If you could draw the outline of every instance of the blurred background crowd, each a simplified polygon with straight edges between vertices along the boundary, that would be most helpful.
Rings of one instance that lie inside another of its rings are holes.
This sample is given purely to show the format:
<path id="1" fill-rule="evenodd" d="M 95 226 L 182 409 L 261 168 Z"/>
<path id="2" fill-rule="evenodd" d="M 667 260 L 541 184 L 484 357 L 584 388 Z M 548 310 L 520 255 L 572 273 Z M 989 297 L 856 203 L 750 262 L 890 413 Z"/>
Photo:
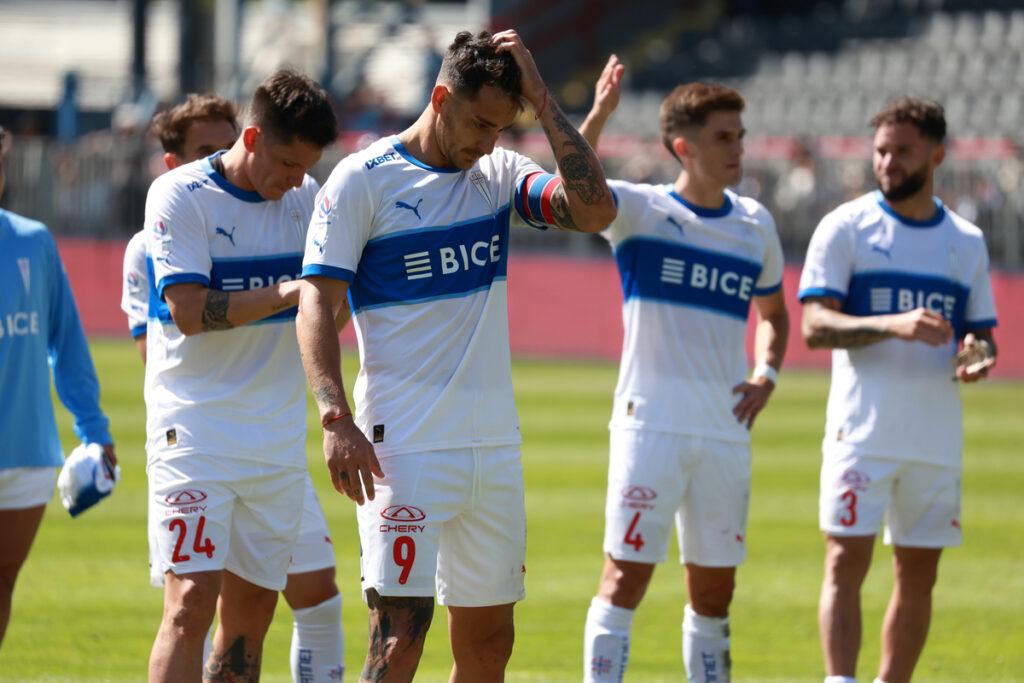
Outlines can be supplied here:
<path id="1" fill-rule="evenodd" d="M 660 143 L 657 106 L 674 85 L 695 79 L 720 82 L 740 90 L 747 100 L 745 177 L 738 191 L 761 200 L 775 216 L 788 258 L 799 261 L 818 219 L 837 204 L 873 188 L 868 120 L 882 104 L 904 93 L 935 100 L 946 106 L 950 153 L 936 177 L 940 199 L 984 230 L 994 266 L 1013 269 L 1024 267 L 1024 132 L 1024 5 L 1017 0 L 501 0 L 0 0 L 0 122 L 15 138 L 6 162 L 5 208 L 44 221 L 57 236 L 125 239 L 141 227 L 146 190 L 163 167 L 158 143 L 148 131 L 153 113 L 193 92 L 212 92 L 240 101 L 274 68 L 288 64 L 314 76 L 333 94 L 344 133 L 313 172 L 321 183 L 339 158 L 405 126 L 422 111 L 445 48 L 458 30 L 517 28 L 554 94 L 578 124 L 589 110 L 594 81 L 611 51 L 627 63 L 623 101 L 607 126 L 599 151 L 610 177 L 658 183 L 672 181 L 679 168 Z M 600 237 L 513 230 L 513 248 L 559 250 L 581 256 L 608 253 Z M 529 111 L 502 144 L 551 163 L 547 146 Z"/>

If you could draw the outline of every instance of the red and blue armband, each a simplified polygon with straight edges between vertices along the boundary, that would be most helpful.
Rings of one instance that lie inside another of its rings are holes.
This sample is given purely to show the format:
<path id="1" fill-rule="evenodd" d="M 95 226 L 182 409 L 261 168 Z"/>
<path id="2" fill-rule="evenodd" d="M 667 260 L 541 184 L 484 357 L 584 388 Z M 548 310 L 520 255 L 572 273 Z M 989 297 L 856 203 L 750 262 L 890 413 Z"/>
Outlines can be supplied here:
<path id="1" fill-rule="evenodd" d="M 542 229 L 557 225 L 551 210 L 551 200 L 555 190 L 561 185 L 562 179 L 556 175 L 538 172 L 528 175 L 522 180 L 517 188 L 515 199 L 517 210 L 523 219 L 531 226 Z"/>

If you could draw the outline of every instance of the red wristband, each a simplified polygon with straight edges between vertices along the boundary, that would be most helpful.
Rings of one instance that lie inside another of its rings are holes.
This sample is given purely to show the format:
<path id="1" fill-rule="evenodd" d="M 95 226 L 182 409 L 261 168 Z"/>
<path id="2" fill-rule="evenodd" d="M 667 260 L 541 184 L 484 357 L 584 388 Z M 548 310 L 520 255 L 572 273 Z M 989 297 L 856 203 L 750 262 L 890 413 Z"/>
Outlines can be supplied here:
<path id="1" fill-rule="evenodd" d="M 352 412 L 345 412 L 333 417 L 322 419 L 322 428 L 324 428 L 331 423 L 346 417 L 352 416 Z"/>
<path id="2" fill-rule="evenodd" d="M 546 108 L 548 101 L 548 88 L 545 88 L 545 91 L 543 99 L 542 105 L 535 115 L 535 120 L 539 120 L 541 116 Z"/>

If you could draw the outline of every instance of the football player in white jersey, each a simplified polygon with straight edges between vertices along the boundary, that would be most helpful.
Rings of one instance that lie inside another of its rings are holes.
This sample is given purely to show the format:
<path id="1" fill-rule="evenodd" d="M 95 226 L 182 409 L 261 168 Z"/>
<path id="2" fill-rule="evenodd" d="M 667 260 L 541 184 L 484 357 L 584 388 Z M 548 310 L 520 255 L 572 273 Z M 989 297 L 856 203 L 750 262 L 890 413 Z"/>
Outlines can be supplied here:
<path id="1" fill-rule="evenodd" d="M 294 625 L 290 653 L 290 665 L 294 682 L 315 683 L 339 680 L 344 668 L 344 641 L 341 620 L 341 596 L 335 582 L 335 557 L 329 531 L 311 479 L 307 476 L 303 515 L 299 537 L 291 557 L 286 588 L 281 592 L 294 614 Z M 238 135 L 237 113 L 233 103 L 214 95 L 189 94 L 185 102 L 162 112 L 154 120 L 152 128 L 164 150 L 163 161 L 169 170 L 231 147 Z M 128 317 L 130 329 L 144 362 L 146 358 L 146 332 L 150 291 L 150 280 L 145 252 L 147 231 L 143 229 L 133 237 L 126 249 L 122 285 L 122 308 Z M 151 577 L 155 586 L 164 586 L 164 578 L 161 572 Z"/>
<path id="2" fill-rule="evenodd" d="M 434 610 L 434 593 L 447 609 L 454 662 L 451 681 L 501 681 L 514 641 L 513 607 L 525 594 L 525 516 L 518 422 L 511 386 L 505 278 L 511 213 L 530 223 L 596 233 L 615 217 L 614 203 L 596 156 L 550 95 L 527 49 L 514 31 L 459 33 L 446 53 L 430 103 L 413 126 L 341 161 L 319 194 L 306 246 L 303 275 L 312 286 L 302 289 L 297 325 L 304 363 L 322 418 L 326 460 L 336 489 L 358 503 L 364 594 L 369 606 L 370 640 L 362 681 L 409 681 L 415 672 Z M 520 116 L 523 98 L 531 104 L 551 144 L 561 174 L 549 175 L 530 159 L 495 146 L 500 135 Z M 362 362 L 353 390 L 355 416 L 345 397 L 333 318 L 348 295 Z"/>
<path id="3" fill-rule="evenodd" d="M 774 389 L 786 349 L 789 322 L 782 291 L 783 255 L 772 217 L 759 202 L 726 189 L 741 181 L 744 130 L 741 118 L 745 100 L 734 90 L 715 84 L 693 83 L 678 86 L 663 102 L 660 112 L 662 142 L 683 166 L 673 185 L 651 185 L 609 180 L 617 201 L 618 217 L 602 234 L 611 244 L 623 283 L 625 338 L 612 416 L 604 546 L 605 566 L 585 621 L 584 681 L 622 681 L 629 658 L 631 623 L 658 563 L 666 561 L 671 530 L 675 522 L 690 603 L 682 609 L 682 660 L 691 682 L 730 681 L 729 608 L 734 591 L 736 567 L 743 562 L 751 478 L 750 428 Z M 598 81 L 593 108 L 580 130 L 595 147 L 606 120 L 618 104 L 622 66 L 613 54 Z M 745 348 L 746 324 L 752 303 L 756 317 L 755 366 L 749 379 Z"/>
<path id="4" fill-rule="evenodd" d="M 258 679 L 263 641 L 280 590 L 285 588 L 292 553 L 299 533 L 309 477 L 305 462 L 305 389 L 293 323 L 300 285 L 301 253 L 317 183 L 306 174 L 337 135 L 337 124 L 327 94 L 309 78 L 285 69 L 269 76 L 255 91 L 240 136 L 227 151 L 177 167 L 153 181 L 146 205 L 147 257 L 152 266 L 153 295 L 149 308 L 146 385 L 151 559 L 165 581 L 165 610 L 150 658 L 150 681 Z M 210 657 L 202 664 L 203 640 L 216 611 L 219 619 Z"/>
<path id="5" fill-rule="evenodd" d="M 876 683 L 908 683 L 925 642 L 931 614 L 932 591 L 942 548 L 960 545 L 960 490 L 962 423 L 959 389 L 953 378 L 969 383 L 983 378 L 996 359 L 992 331 L 997 319 L 988 272 L 988 255 L 981 230 L 946 208 L 933 195 L 933 174 L 945 155 L 946 121 L 940 104 L 903 97 L 883 107 L 871 121 L 874 133 L 873 170 L 880 189 L 840 206 L 822 219 L 811 239 L 800 284 L 803 336 L 811 348 L 832 348 L 832 375 L 823 443 L 819 519 L 826 543 L 824 579 L 819 602 L 819 625 L 828 683 L 854 683 L 861 636 L 860 588 L 870 565 L 875 538 L 884 521 L 886 543 L 894 546 L 894 587 L 882 627 L 882 652 Z M 950 366 L 960 343 L 978 356 L 975 362 Z"/>

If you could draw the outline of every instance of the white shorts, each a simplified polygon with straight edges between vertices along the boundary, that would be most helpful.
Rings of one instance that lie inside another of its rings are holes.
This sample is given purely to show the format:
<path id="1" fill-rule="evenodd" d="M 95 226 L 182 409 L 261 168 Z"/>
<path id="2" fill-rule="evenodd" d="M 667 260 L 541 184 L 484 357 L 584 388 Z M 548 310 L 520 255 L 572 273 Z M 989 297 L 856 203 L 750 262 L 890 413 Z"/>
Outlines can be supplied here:
<path id="1" fill-rule="evenodd" d="M 360 539 L 363 595 L 371 588 L 384 596 L 433 596 L 436 588 L 439 604 L 464 607 L 488 606 L 511 603 L 524 598 L 526 524 L 522 464 L 518 445 L 403 454 L 379 458 L 386 477 L 375 481 L 375 499 L 357 508 Z"/>
<path id="2" fill-rule="evenodd" d="M 329 529 L 310 475 L 307 469 L 305 476 L 305 487 L 304 500 L 298 539 L 292 554 L 288 574 L 294 574 L 308 572 L 335 566 L 336 561 Z"/>
<path id="3" fill-rule="evenodd" d="M 876 535 L 884 520 L 884 543 L 908 547 L 937 548 L 959 546 L 962 541 L 960 522 L 960 469 L 870 456 L 847 455 L 843 458 L 825 455 L 821 472 L 819 506 L 820 529 L 834 537 Z"/>
<path id="4" fill-rule="evenodd" d="M 254 584 L 273 590 L 284 589 L 290 559 L 299 531 L 307 470 L 303 468 L 273 466 L 219 456 L 190 455 L 166 461 L 153 461 L 148 465 L 149 495 L 149 526 L 151 577 L 170 571 L 178 574 L 225 569 Z"/>
<path id="5" fill-rule="evenodd" d="M 5 468 L 0 469 L 0 509 L 9 510 L 34 508 L 46 504 L 54 494 L 58 468 L 51 466 L 45 467 L 27 467 Z"/>
<path id="6" fill-rule="evenodd" d="M 666 561 L 672 524 L 675 519 L 681 562 L 713 567 L 733 567 L 742 564 L 746 556 L 745 540 L 751 482 L 751 454 L 749 445 L 694 436 L 652 431 L 613 429 L 610 436 L 610 453 L 603 551 L 614 559 L 651 564 Z"/>

